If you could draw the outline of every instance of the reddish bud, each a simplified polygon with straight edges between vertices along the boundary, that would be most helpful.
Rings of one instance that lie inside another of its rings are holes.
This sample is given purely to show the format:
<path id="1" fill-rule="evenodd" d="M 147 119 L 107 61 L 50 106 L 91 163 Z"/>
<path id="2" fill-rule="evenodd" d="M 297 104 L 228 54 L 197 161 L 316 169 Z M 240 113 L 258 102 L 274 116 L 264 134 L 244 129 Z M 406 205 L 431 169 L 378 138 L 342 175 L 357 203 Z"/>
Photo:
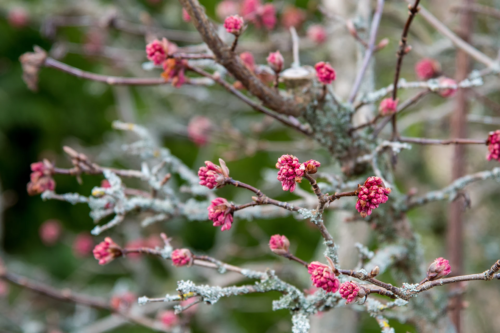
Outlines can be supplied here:
<path id="1" fill-rule="evenodd" d="M 271 52 L 267 58 L 268 65 L 272 68 L 275 73 L 279 73 L 283 70 L 284 62 L 284 61 L 283 57 L 279 51 L 275 51 L 277 52 Z"/>
<path id="2" fill-rule="evenodd" d="M 179 324 L 179 319 L 175 313 L 175 312 L 171 310 L 161 312 L 158 316 L 158 317 L 161 322 L 167 329 L 171 329 Z"/>
<path id="3" fill-rule="evenodd" d="M 239 55 L 239 56 L 243 63 L 250 71 L 254 72 L 255 68 L 255 61 L 253 56 L 252 53 L 248 52 L 244 52 Z"/>
<path id="4" fill-rule="evenodd" d="M 225 176 L 229 176 L 229 170 L 224 170 L 220 167 L 209 161 L 205 161 L 205 167 L 200 167 L 198 173 L 199 178 L 200 180 L 199 184 L 208 187 L 210 190 L 216 187 L 219 188 L 223 186 L 225 181 L 225 177 L 224 173 L 228 174 Z"/>
<path id="5" fill-rule="evenodd" d="M 284 191 L 288 191 L 293 192 L 296 186 L 296 182 L 301 182 L 304 171 L 301 167 L 298 158 L 292 155 L 282 155 L 278 160 L 276 166 L 279 170 L 277 179 L 282 183 L 282 187 Z"/>
<path id="6" fill-rule="evenodd" d="M 222 198 L 215 198 L 211 203 L 211 205 L 207 208 L 209 217 L 209 219 L 213 221 L 213 226 L 217 227 L 222 226 L 221 231 L 229 230 L 231 228 L 233 221 L 233 217 L 231 209 L 231 206 L 226 199 Z"/>
<path id="7" fill-rule="evenodd" d="M 454 95 L 457 90 L 457 88 L 453 88 L 449 87 L 451 88 L 447 88 L 441 89 L 439 90 L 439 94 L 443 97 L 450 97 Z M 457 86 L 457 84 L 455 80 L 448 78 L 444 77 L 439 79 L 439 85 L 442 86 Z"/>
<path id="8" fill-rule="evenodd" d="M 28 24 L 29 18 L 27 11 L 24 8 L 20 7 L 19 7 L 11 9 L 8 13 L 8 17 L 7 18 L 8 22 L 12 27 L 16 28 L 20 28 L 24 27 Z"/>
<path id="9" fill-rule="evenodd" d="M 171 256 L 173 265 L 177 267 L 186 266 L 184 265 L 189 265 L 192 263 L 193 259 L 192 252 L 187 249 L 177 249 L 173 251 Z"/>
<path id="10" fill-rule="evenodd" d="M 287 5 L 284 9 L 282 13 L 281 23 L 285 29 L 289 29 L 292 27 L 299 29 L 306 19 L 306 14 L 303 10 L 292 5 Z"/>
<path id="11" fill-rule="evenodd" d="M 314 174 L 317 172 L 317 168 L 321 166 L 320 162 L 314 160 L 310 160 L 306 162 L 305 162 L 301 165 L 301 169 L 303 169 L 306 173 L 310 174 Z"/>
<path id="12" fill-rule="evenodd" d="M 156 65 L 160 65 L 166 60 L 168 47 L 168 42 L 165 38 L 160 41 L 156 39 L 151 42 L 152 43 L 147 44 L 146 49 L 147 58 L 151 61 Z"/>
<path id="13" fill-rule="evenodd" d="M 423 80 L 428 80 L 432 78 L 436 77 L 440 74 L 441 68 L 439 63 L 434 59 L 428 58 L 427 58 L 420 60 L 415 66 L 415 71 L 418 77 Z"/>
<path id="14" fill-rule="evenodd" d="M 289 249 L 290 243 L 286 236 L 280 235 L 279 234 L 271 236 L 269 243 L 269 247 L 273 252 L 277 254 L 281 254 L 289 252 Z"/>
<path id="15" fill-rule="evenodd" d="M 244 21 L 242 17 L 238 15 L 234 15 L 226 18 L 224 22 L 224 27 L 228 33 L 238 36 L 242 33 L 244 26 Z"/>
<path id="16" fill-rule="evenodd" d="M 334 81 L 336 77 L 336 73 L 329 63 L 321 62 L 320 62 L 315 65 L 316 74 L 318 79 L 321 83 L 326 85 L 330 84 Z"/>
<path id="17" fill-rule="evenodd" d="M 77 235 L 73 243 L 73 251 L 76 257 L 85 257 L 91 254 L 94 246 L 94 242 L 92 236 L 84 232 Z"/>
<path id="18" fill-rule="evenodd" d="M 52 171 L 53 169 L 49 162 L 45 160 L 46 161 L 33 163 L 32 162 L 31 167 L 32 172 L 30 176 L 30 181 L 27 185 L 27 191 L 29 195 L 35 195 L 43 193 L 45 191 L 54 191 L 55 187 L 55 182 L 52 178 Z"/>
<path id="19" fill-rule="evenodd" d="M 307 33 L 308 38 L 310 39 L 317 44 L 321 44 L 325 42 L 327 37 L 326 32 L 323 26 L 319 25 L 313 25 L 308 28 Z"/>
<path id="20" fill-rule="evenodd" d="M 173 86 L 176 88 L 180 88 L 186 81 L 185 74 L 185 68 L 187 64 L 187 61 L 183 59 L 175 59 L 171 58 L 163 61 L 163 70 L 162 77 L 167 81 L 171 81 Z"/>
<path id="21" fill-rule="evenodd" d="M 216 8 L 216 13 L 219 19 L 223 20 L 227 17 L 229 16 L 236 15 L 239 11 L 239 5 L 236 1 L 228 0 L 224 0 L 219 3 Z"/>
<path id="22" fill-rule="evenodd" d="M 384 116 L 391 115 L 397 112 L 398 99 L 394 100 L 391 98 L 387 98 L 382 100 L 379 106 L 379 110 L 380 114 Z"/>
<path id="23" fill-rule="evenodd" d="M 327 292 L 332 292 L 332 293 L 336 292 L 339 288 L 340 283 L 334 273 L 332 268 L 329 266 L 316 261 L 313 262 L 308 265 L 308 272 L 311 276 L 311 279 L 314 286 L 318 288 L 321 288 Z"/>
<path id="24" fill-rule="evenodd" d="M 449 261 L 441 257 L 434 260 L 434 261 L 429 267 L 427 271 L 427 279 L 430 281 L 438 279 L 446 276 L 450 274 L 451 272 L 451 268 L 449 264 Z"/>
<path id="25" fill-rule="evenodd" d="M 109 237 L 106 237 L 104 241 L 95 246 L 93 253 L 96 260 L 98 260 L 100 265 L 104 265 L 119 257 L 123 255 L 121 248 Z"/>
<path id="26" fill-rule="evenodd" d="M 487 141 L 488 148 L 489 154 L 485 157 L 489 160 L 495 160 L 500 161 L 500 130 L 498 130 L 490 132 Z"/>
<path id="27" fill-rule="evenodd" d="M 346 299 L 346 304 L 353 302 L 357 297 L 360 290 L 360 288 L 356 283 L 351 281 L 343 282 L 340 286 L 339 292 L 342 298 Z"/>
<path id="28" fill-rule="evenodd" d="M 55 220 L 46 220 L 40 227 L 39 231 L 40 237 L 43 243 L 47 246 L 51 246 L 55 244 L 60 237 L 62 231 L 62 227 L 59 221 Z"/>
<path id="29" fill-rule="evenodd" d="M 380 204 L 386 202 L 391 191 L 389 188 L 385 188 L 382 180 L 378 177 L 370 177 L 366 180 L 364 185 L 358 188 L 358 200 L 356 204 L 356 208 L 362 217 L 366 217 L 372 213 L 372 209 L 378 208 Z"/>

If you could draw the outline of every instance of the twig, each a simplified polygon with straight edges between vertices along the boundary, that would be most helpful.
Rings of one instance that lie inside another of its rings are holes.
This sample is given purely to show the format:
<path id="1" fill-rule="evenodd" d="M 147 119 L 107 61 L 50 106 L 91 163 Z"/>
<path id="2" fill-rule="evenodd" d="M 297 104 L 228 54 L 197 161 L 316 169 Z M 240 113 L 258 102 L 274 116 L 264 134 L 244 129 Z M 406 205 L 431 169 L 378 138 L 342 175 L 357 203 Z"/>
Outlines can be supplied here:
<path id="1" fill-rule="evenodd" d="M 419 11 L 419 4 L 420 0 L 415 0 L 413 6 L 409 6 L 409 15 L 404 27 L 401 37 L 399 48 L 397 54 L 397 60 L 393 86 L 392 99 L 397 101 L 397 96 L 398 84 L 403 58 L 407 51 L 407 39 L 410 27 L 413 20 L 415 16 Z M 392 117 L 392 140 L 396 139 L 398 135 L 397 130 L 397 112 Z"/>
<path id="2" fill-rule="evenodd" d="M 498 68 L 498 62 L 490 58 L 486 55 L 475 48 L 468 43 L 463 40 L 455 34 L 449 29 L 439 20 L 428 11 L 424 7 L 420 6 L 420 13 L 423 18 L 431 25 L 443 35 L 452 41 L 454 45 L 468 54 L 479 62 L 489 67 L 494 69 Z"/>
<path id="3" fill-rule="evenodd" d="M 7 271 L 7 270 L 3 265 L 0 269 L 0 278 L 6 281 L 50 298 L 66 302 L 70 302 L 83 305 L 100 310 L 106 310 L 117 314 L 130 321 L 157 331 L 169 332 L 158 325 L 156 325 L 155 321 L 149 318 L 140 316 L 134 314 L 121 311 L 110 306 L 108 302 L 101 299 L 91 297 L 75 293 L 68 289 L 59 290 L 50 286 L 37 282 L 32 281 L 27 278 Z"/>
<path id="4" fill-rule="evenodd" d="M 466 5 L 468 6 L 460 5 L 455 5 L 450 9 L 454 12 L 471 12 L 493 17 L 499 19 L 500 19 L 500 10 L 495 8 L 482 5 L 478 4 L 474 4 L 472 5 Z"/>
<path id="5" fill-rule="evenodd" d="M 457 145 L 464 144 L 464 145 L 469 144 L 481 144 L 485 145 L 487 141 L 487 140 L 464 139 L 450 139 L 440 140 L 436 139 L 418 138 L 403 137 L 399 137 L 398 141 L 403 142 L 419 144 L 428 145 L 449 145 L 453 144 Z"/>
<path id="6" fill-rule="evenodd" d="M 295 129 L 308 136 L 312 134 L 311 130 L 309 128 L 302 124 L 292 116 L 287 117 L 283 115 L 276 114 L 262 105 L 258 104 L 243 94 L 231 85 L 218 76 L 213 75 L 197 67 L 189 66 L 188 69 L 198 74 L 211 79 L 222 86 L 227 90 L 236 96 L 244 102 L 256 110 L 265 114 L 273 118 L 286 125 Z"/>
<path id="7" fill-rule="evenodd" d="M 300 112 L 300 109 L 292 99 L 282 97 L 273 89 L 263 84 L 260 79 L 256 77 L 230 49 L 220 38 L 215 27 L 209 20 L 204 11 L 197 0 L 180 0 L 181 5 L 188 11 L 194 25 L 204 41 L 214 54 L 215 60 L 223 66 L 251 93 L 263 102 L 263 104 L 278 113 L 297 116 Z"/>
<path id="8" fill-rule="evenodd" d="M 290 31 L 292 38 L 293 59 L 292 67 L 300 67 L 299 48 L 299 38 L 297 34 L 296 29 L 292 26 L 291 28 L 290 26 Z"/>
<path id="9" fill-rule="evenodd" d="M 375 51 L 376 47 L 375 43 L 376 43 L 377 34 L 383 10 L 384 4 L 384 0 L 377 0 L 377 8 L 373 17 L 371 27 L 369 40 L 367 49 L 363 60 L 362 65 L 358 73 L 356 78 L 348 100 L 351 104 L 353 102 L 358 92 L 360 87 L 367 68 L 370 62 L 372 56 Z"/>
<path id="10" fill-rule="evenodd" d="M 167 55 L 167 58 L 180 59 L 190 59 L 194 60 L 205 59 L 214 59 L 214 56 L 210 54 L 198 54 L 180 53 L 175 53 Z"/>

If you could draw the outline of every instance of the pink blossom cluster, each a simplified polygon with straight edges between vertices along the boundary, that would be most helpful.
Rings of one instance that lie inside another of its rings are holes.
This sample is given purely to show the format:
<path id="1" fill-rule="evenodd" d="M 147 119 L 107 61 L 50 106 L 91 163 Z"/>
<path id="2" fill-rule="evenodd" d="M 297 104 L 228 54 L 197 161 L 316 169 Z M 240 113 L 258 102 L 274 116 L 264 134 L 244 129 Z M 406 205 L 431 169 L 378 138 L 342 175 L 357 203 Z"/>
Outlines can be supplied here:
<path id="1" fill-rule="evenodd" d="M 308 269 L 308 273 L 310 274 L 313 285 L 318 288 L 321 288 L 327 292 L 332 292 L 332 293 L 336 292 L 339 288 L 340 283 L 333 271 L 331 267 L 316 261 L 309 263 Z"/>
<path id="2" fill-rule="evenodd" d="M 319 81 L 323 84 L 327 85 L 332 83 L 336 78 L 336 73 L 329 63 L 324 62 L 320 62 L 315 65 L 316 75 Z"/>
<path id="3" fill-rule="evenodd" d="M 50 246 L 55 244 L 60 237 L 62 231 L 62 227 L 59 221 L 55 220 L 46 220 L 41 226 L 39 230 L 40 237 L 42 241 L 46 246 Z"/>
<path id="4" fill-rule="evenodd" d="M 279 169 L 277 179 L 282 183 L 282 187 L 284 191 L 288 191 L 293 192 L 296 187 L 296 183 L 299 182 L 300 183 L 305 172 L 311 173 L 315 173 L 320 165 L 319 161 L 311 160 L 304 163 L 300 164 L 298 158 L 292 155 L 282 155 L 278 160 L 275 167 Z"/>
<path id="5" fill-rule="evenodd" d="M 292 27 L 299 29 L 301 25 L 305 22 L 306 18 L 306 14 L 303 10 L 292 5 L 287 5 L 284 9 L 282 13 L 281 23 L 284 28 L 288 30 Z"/>
<path id="6" fill-rule="evenodd" d="M 451 272 L 451 267 L 448 260 L 445 259 L 441 257 L 434 260 L 429 267 L 427 271 L 427 280 L 431 281 L 434 280 L 444 277 L 450 274 Z"/>
<path id="7" fill-rule="evenodd" d="M 268 30 L 272 30 L 276 24 L 277 20 L 276 15 L 276 10 L 273 4 L 269 3 L 262 5 L 261 0 L 244 0 L 241 7 L 241 14 L 245 20 L 252 22 L 257 28 L 263 26 Z"/>
<path id="8" fill-rule="evenodd" d="M 207 143 L 209 139 L 209 135 L 212 128 L 212 124 L 210 120 L 206 117 L 202 116 L 194 116 L 190 121 L 187 127 L 188 137 L 194 143 L 199 146 L 203 146 Z"/>
<path id="9" fill-rule="evenodd" d="M 209 217 L 215 227 L 222 226 L 221 231 L 229 230 L 231 228 L 233 221 L 233 216 L 231 210 L 231 206 L 227 200 L 223 198 L 217 198 L 212 201 L 210 206 L 207 208 Z"/>
<path id="10" fill-rule="evenodd" d="M 134 303 L 135 303 L 137 299 L 137 295 L 129 291 L 127 291 L 122 293 L 111 296 L 110 305 L 114 310 L 121 311 L 125 311 L 131 308 Z"/>
<path id="11" fill-rule="evenodd" d="M 488 150 L 489 152 L 486 159 L 490 160 L 494 159 L 495 160 L 500 161 L 500 130 L 498 130 L 490 132 L 487 140 Z"/>
<path id="12" fill-rule="evenodd" d="M 437 76 L 438 76 L 441 70 L 440 65 L 435 59 L 427 58 L 420 60 L 415 66 L 415 71 L 418 77 L 423 80 L 428 80 Z"/>
<path id="13" fill-rule="evenodd" d="M 9 10 L 7 17 L 8 22 L 12 27 L 17 28 L 21 28 L 26 26 L 29 22 L 29 16 L 27 11 L 22 7 L 16 7 Z"/>
<path id="14" fill-rule="evenodd" d="M 380 204 L 386 202 L 391 191 L 389 188 L 385 188 L 382 179 L 378 177 L 370 177 L 365 181 L 364 185 L 358 188 L 358 200 L 356 204 L 356 208 L 362 217 L 366 217 L 372 213 L 372 209 L 378 208 Z"/>
<path id="15" fill-rule="evenodd" d="M 283 252 L 288 252 L 289 250 L 290 243 L 286 236 L 277 234 L 272 236 L 271 237 L 269 243 L 269 248 L 274 252 L 278 254 L 282 253 Z"/>
<path id="16" fill-rule="evenodd" d="M 343 282 L 340 286 L 339 292 L 342 298 L 346 299 L 346 304 L 353 302 L 357 297 L 358 294 L 360 290 L 360 288 L 356 283 L 351 281 Z"/>
<path id="17" fill-rule="evenodd" d="M 166 80 L 171 82 L 174 87 L 178 88 L 186 82 L 185 73 L 186 61 L 182 59 L 167 59 L 168 55 L 177 52 L 177 45 L 168 41 L 168 40 L 164 38 L 160 41 L 156 39 L 146 46 L 146 52 L 148 59 L 152 61 L 156 66 L 162 65 L 163 69 L 162 77 Z"/>
<path id="18" fill-rule="evenodd" d="M 205 167 L 200 167 L 198 173 L 199 178 L 200 180 L 199 184 L 208 187 L 210 190 L 216 187 L 220 187 L 224 182 L 224 176 L 223 171 L 220 167 L 209 161 L 205 161 Z"/>
<path id="19" fill-rule="evenodd" d="M 94 246 L 94 242 L 92 237 L 88 233 L 82 232 L 77 235 L 73 243 L 73 253 L 78 257 L 85 257 L 92 253 L 92 250 Z"/>
<path id="20" fill-rule="evenodd" d="M 30 176 L 30 181 L 27 185 L 27 191 L 29 195 L 35 195 L 40 194 L 47 190 L 52 191 L 55 189 L 55 182 L 52 177 L 52 168 L 48 162 L 44 161 L 45 162 L 37 162 L 31 164 L 31 168 L 32 172 Z"/>
<path id="21" fill-rule="evenodd" d="M 158 318 L 161 323 L 168 329 L 170 329 L 178 325 L 179 321 L 179 319 L 173 310 L 167 310 L 160 313 L 159 312 Z"/>
<path id="22" fill-rule="evenodd" d="M 238 36 L 242 33 L 244 25 L 244 21 L 242 17 L 238 15 L 233 15 L 227 17 L 224 22 L 224 27 L 228 33 Z"/>
<path id="23" fill-rule="evenodd" d="M 395 100 L 391 98 L 387 98 L 382 100 L 379 106 L 379 111 L 382 116 L 392 115 L 392 114 L 396 113 L 397 109 L 398 101 L 397 99 Z"/>
<path id="24" fill-rule="evenodd" d="M 165 61 L 167 57 L 168 46 L 168 41 L 164 38 L 163 37 L 162 41 L 156 39 L 151 42 L 146 46 L 146 50 L 147 58 L 151 61 L 156 65 L 160 65 Z"/>
<path id="25" fill-rule="evenodd" d="M 185 74 L 185 68 L 187 64 L 187 61 L 183 59 L 168 59 L 163 62 L 163 71 L 162 76 L 166 81 L 171 81 L 173 86 L 177 88 L 181 87 L 186 81 Z"/>
<path id="26" fill-rule="evenodd" d="M 323 26 L 319 25 L 313 25 L 308 28 L 307 33 L 307 37 L 317 44 L 321 44 L 325 42 L 327 37 L 326 32 Z"/>
<path id="27" fill-rule="evenodd" d="M 110 237 L 106 237 L 104 241 L 95 246 L 94 251 L 93 249 L 93 254 L 96 260 L 98 260 L 100 265 L 104 265 L 119 257 L 123 254 L 121 249 Z"/>
<path id="28" fill-rule="evenodd" d="M 179 267 L 191 264 L 193 259 L 191 251 L 187 249 L 176 249 L 172 252 L 171 259 L 172 257 L 172 262 L 174 266 Z"/>
<path id="29" fill-rule="evenodd" d="M 276 51 L 277 52 L 271 52 L 267 58 L 267 60 L 266 58 L 268 64 L 275 73 L 278 73 L 282 71 L 284 66 L 284 59 L 280 52 Z"/>

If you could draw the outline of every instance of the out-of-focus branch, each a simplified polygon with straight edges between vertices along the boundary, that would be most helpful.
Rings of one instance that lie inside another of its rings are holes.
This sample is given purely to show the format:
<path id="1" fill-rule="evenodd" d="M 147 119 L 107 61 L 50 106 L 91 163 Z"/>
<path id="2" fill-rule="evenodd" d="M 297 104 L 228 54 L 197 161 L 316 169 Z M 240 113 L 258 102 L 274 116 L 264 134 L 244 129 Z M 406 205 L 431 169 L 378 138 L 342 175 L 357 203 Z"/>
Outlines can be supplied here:
<path id="1" fill-rule="evenodd" d="M 211 79 L 215 82 L 219 84 L 244 102 L 253 108 L 257 111 L 261 112 L 277 120 L 287 126 L 291 127 L 304 134 L 310 136 L 312 132 L 310 128 L 300 123 L 295 117 L 291 116 L 278 115 L 273 112 L 265 107 L 253 101 L 220 77 L 209 73 L 201 69 L 196 67 L 190 66 L 189 69 L 194 72 L 198 74 Z"/>
<path id="2" fill-rule="evenodd" d="M 450 9 L 454 12 L 471 12 L 484 15 L 493 17 L 499 19 L 500 19 L 500 10 L 495 8 L 483 5 L 478 4 L 474 4 L 466 6 L 462 5 L 455 5 Z"/>
<path id="3" fill-rule="evenodd" d="M 399 82 L 400 72 L 404 55 L 407 53 L 407 39 L 410 27 L 413 20 L 415 16 L 419 11 L 419 4 L 420 0 L 416 0 L 412 6 L 409 6 L 409 15 L 404 27 L 401 37 L 399 48 L 397 54 L 397 60 L 393 86 L 392 99 L 397 101 L 398 80 Z M 398 135 L 397 130 L 397 114 L 395 113 L 392 117 L 392 139 L 396 139 Z"/>
<path id="4" fill-rule="evenodd" d="M 401 137 L 397 140 L 401 142 L 420 144 L 425 145 L 452 145 L 450 144 L 458 145 L 477 144 L 481 144 L 486 145 L 487 140 L 462 139 L 454 139 L 440 140 L 436 139 L 418 138 L 405 137 Z"/>
<path id="5" fill-rule="evenodd" d="M 110 311 L 117 314 L 130 321 L 157 331 L 169 332 L 160 326 L 152 319 L 121 311 L 110 306 L 109 303 L 103 300 L 75 293 L 68 289 L 59 290 L 48 285 L 32 281 L 27 278 L 10 272 L 3 266 L 0 267 L 0 279 L 45 296 L 61 301 L 74 303 L 83 305 L 100 310 Z"/>
<path id="6" fill-rule="evenodd" d="M 240 81 L 247 90 L 262 101 L 264 105 L 277 112 L 282 114 L 293 115 L 299 115 L 300 111 L 297 105 L 290 99 L 284 98 L 272 89 L 263 84 L 243 63 L 239 57 L 221 40 L 212 22 L 211 23 L 197 0 L 179 0 L 183 7 L 188 11 L 193 23 L 204 41 L 214 54 L 216 61 L 222 65 L 239 81 Z"/>
<path id="7" fill-rule="evenodd" d="M 479 62 L 489 67 L 494 69 L 498 68 L 499 63 L 492 59 L 469 44 L 459 37 L 448 28 L 439 20 L 428 11 L 420 5 L 420 13 L 423 18 L 431 25 L 443 35 L 449 39 L 458 48 L 462 50 L 468 54 L 473 58 Z"/>
<path id="8" fill-rule="evenodd" d="M 370 62 L 372 56 L 376 49 L 376 41 L 378 29 L 380 23 L 384 5 L 384 0 L 377 0 L 377 7 L 374 15 L 372 21 L 370 32 L 370 36 L 365 55 L 360 69 L 358 73 L 356 78 L 348 100 L 351 104 L 353 102 L 358 92 L 360 87 L 367 68 Z"/>

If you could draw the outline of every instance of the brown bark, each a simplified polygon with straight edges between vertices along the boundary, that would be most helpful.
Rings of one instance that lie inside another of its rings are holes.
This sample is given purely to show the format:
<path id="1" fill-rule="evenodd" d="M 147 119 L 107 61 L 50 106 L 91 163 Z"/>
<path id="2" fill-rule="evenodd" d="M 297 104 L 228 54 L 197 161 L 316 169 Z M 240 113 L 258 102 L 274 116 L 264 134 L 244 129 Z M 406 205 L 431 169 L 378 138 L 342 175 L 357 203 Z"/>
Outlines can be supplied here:
<path id="1" fill-rule="evenodd" d="M 447 248 L 448 256 L 455 275 L 460 275 L 463 273 L 463 248 L 464 244 L 463 225 L 463 204 L 461 200 L 457 200 L 450 205 L 447 236 Z M 451 137 L 466 137 L 467 134 L 466 119 L 469 107 L 466 89 L 459 89 L 457 93 L 456 102 L 456 109 L 452 117 L 451 126 Z M 465 145 L 456 145 L 454 148 L 452 166 L 452 178 L 456 179 L 465 175 Z M 462 50 L 458 50 L 456 57 L 456 80 L 460 81 L 466 78 L 470 71 L 470 58 L 468 54 Z M 460 18 L 460 35 L 465 42 L 470 42 L 473 25 L 473 15 L 469 12 L 464 12 Z M 461 333 L 461 306 L 454 306 L 450 313 L 451 319 L 456 328 L 457 333 Z M 473 5 L 474 0 L 463 0 L 464 7 Z M 457 305 L 462 302 L 461 297 L 459 296 L 454 299 L 454 304 Z"/>

